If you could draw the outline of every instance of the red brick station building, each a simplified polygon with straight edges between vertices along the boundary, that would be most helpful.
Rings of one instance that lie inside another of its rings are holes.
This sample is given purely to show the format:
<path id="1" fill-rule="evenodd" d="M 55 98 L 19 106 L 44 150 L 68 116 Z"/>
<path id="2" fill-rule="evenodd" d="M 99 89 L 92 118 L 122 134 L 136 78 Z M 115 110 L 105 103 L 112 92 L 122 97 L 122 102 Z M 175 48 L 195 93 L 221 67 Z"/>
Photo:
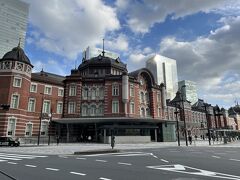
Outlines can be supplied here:
<path id="1" fill-rule="evenodd" d="M 105 56 L 104 50 L 99 56 L 86 60 L 83 58 L 82 62 L 77 69 L 72 69 L 70 76 L 62 76 L 42 71 L 36 73 L 32 73 L 33 65 L 19 45 L 5 54 L 0 61 L 0 104 L 5 104 L 10 105 L 9 110 L 0 108 L 0 136 L 10 136 L 15 138 L 19 138 L 22 142 L 36 142 L 39 136 L 41 143 L 46 141 L 50 136 L 52 142 L 59 136 L 61 142 L 85 142 L 89 141 L 94 142 L 108 143 L 112 134 L 114 134 L 117 143 L 125 142 L 176 141 L 178 132 L 183 139 L 186 133 L 199 136 L 205 136 L 208 128 L 213 134 L 222 129 L 233 130 L 239 130 L 240 125 L 238 112 L 232 110 L 230 116 L 225 109 L 211 106 L 207 106 L 207 112 L 204 107 L 205 103 L 201 100 L 192 106 L 184 98 L 177 100 L 177 96 L 171 101 L 166 100 L 165 84 L 157 85 L 150 71 L 145 68 L 132 72 L 128 73 L 127 66 L 119 58 L 113 59 Z M 178 129 L 175 122 L 179 122 L 179 128 Z M 219 136 L 222 135 L 220 131 Z"/>

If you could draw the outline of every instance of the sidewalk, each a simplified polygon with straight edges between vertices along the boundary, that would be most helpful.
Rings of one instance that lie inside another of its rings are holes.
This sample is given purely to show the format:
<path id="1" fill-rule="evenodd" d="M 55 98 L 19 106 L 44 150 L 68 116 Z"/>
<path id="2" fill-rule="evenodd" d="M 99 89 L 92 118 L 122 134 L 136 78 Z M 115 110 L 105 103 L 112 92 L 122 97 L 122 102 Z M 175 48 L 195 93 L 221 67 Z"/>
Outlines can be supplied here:
<path id="1" fill-rule="evenodd" d="M 86 143 L 70 143 L 66 144 L 65 143 L 57 145 L 52 143 L 49 147 L 47 144 L 41 145 L 40 146 L 28 144 L 29 145 L 23 145 L 19 147 L 0 147 L 0 152 L 15 153 L 20 153 L 25 154 L 23 153 L 32 154 L 36 154 L 57 155 L 67 155 L 74 154 L 74 152 L 79 152 L 94 151 L 92 150 L 99 151 L 107 151 L 111 150 L 111 148 L 110 144 L 106 144 Z M 134 150 L 141 149 L 156 148 L 177 147 L 177 142 L 150 142 L 152 143 L 136 144 L 116 144 L 116 145 L 114 149 L 123 150 Z M 216 143 L 216 142 L 210 146 L 209 146 L 208 141 L 204 141 L 198 140 L 198 141 L 191 143 L 193 144 L 188 147 L 190 148 L 193 147 L 240 147 L 240 141 L 237 141 L 226 144 L 220 143 Z M 185 141 L 181 141 L 181 147 L 184 148 L 188 148 L 185 144 Z"/>

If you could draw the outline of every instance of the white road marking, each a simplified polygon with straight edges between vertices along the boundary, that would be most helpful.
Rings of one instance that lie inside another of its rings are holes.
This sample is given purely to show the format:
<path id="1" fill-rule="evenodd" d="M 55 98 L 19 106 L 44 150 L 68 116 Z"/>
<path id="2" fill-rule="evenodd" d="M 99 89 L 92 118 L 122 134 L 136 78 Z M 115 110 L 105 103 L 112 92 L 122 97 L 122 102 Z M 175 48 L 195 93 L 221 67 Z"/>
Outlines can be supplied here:
<path id="1" fill-rule="evenodd" d="M 33 167 L 34 168 L 38 166 L 33 165 L 29 165 L 27 164 L 24 166 L 29 167 Z"/>
<path id="2" fill-rule="evenodd" d="M 83 176 L 85 176 L 87 174 L 75 172 L 69 172 L 72 174 Z"/>
<path id="3" fill-rule="evenodd" d="M 101 177 L 98 179 L 103 180 L 113 180 L 111 179 Z"/>
<path id="4" fill-rule="evenodd" d="M 86 158 L 75 158 L 81 160 L 86 160 Z"/>
<path id="5" fill-rule="evenodd" d="M 125 154 L 117 155 L 115 156 L 123 157 L 136 156 L 148 156 L 153 154 L 151 153 L 142 153 L 140 154 Z"/>
<path id="6" fill-rule="evenodd" d="M 181 151 L 171 151 L 169 152 L 175 153 L 179 153 Z"/>
<path id="7" fill-rule="evenodd" d="M 169 171 L 179 173 L 195 175 L 200 176 L 204 176 L 213 178 L 224 179 L 239 180 L 240 178 L 240 176 L 238 176 L 227 174 L 215 172 L 199 169 L 191 167 L 178 164 L 174 165 L 169 165 L 151 166 L 146 166 L 147 168 L 151 168 L 153 169 Z"/>
<path id="8" fill-rule="evenodd" d="M 0 153 L 0 158 L 4 157 L 15 158 L 28 159 L 34 159 L 34 157 L 27 157 L 23 156 L 9 155 L 1 155 Z"/>
<path id="9" fill-rule="evenodd" d="M 145 153 L 143 152 L 125 152 L 121 153 L 108 153 L 98 154 L 84 155 L 86 157 L 102 156 L 115 155 L 119 155 L 132 154 L 136 154 Z"/>
<path id="10" fill-rule="evenodd" d="M 238 151 L 226 151 L 226 153 L 236 153 Z"/>
<path id="11" fill-rule="evenodd" d="M 10 158 L 6 157 L 0 157 L 0 159 L 9 160 L 13 160 L 18 161 L 23 159 L 16 158 L 12 158 L 8 157 Z"/>
<path id="12" fill-rule="evenodd" d="M 44 168 L 47 170 L 55 171 L 59 171 L 59 169 L 51 168 Z"/>
<path id="13" fill-rule="evenodd" d="M 14 156 L 25 157 L 49 157 L 47 156 L 34 155 L 30 155 L 16 154 L 12 154 L 4 153 L 0 153 L 0 154 L 5 155 L 7 155 L 12 156 L 10 155 Z"/>
<path id="14" fill-rule="evenodd" d="M 221 157 L 217 156 L 213 156 L 211 157 L 219 159 Z"/>
<path id="15" fill-rule="evenodd" d="M 215 153 L 213 154 L 220 155 L 227 154 L 225 153 Z"/>
<path id="16" fill-rule="evenodd" d="M 228 160 L 235 161 L 240 161 L 239 159 L 230 159 Z"/>
<path id="17" fill-rule="evenodd" d="M 129 163 L 118 162 L 118 164 L 123 165 L 128 165 L 129 166 L 133 164 Z"/>
<path id="18" fill-rule="evenodd" d="M 108 162 L 105 160 L 97 160 L 99 159 L 95 160 L 95 161 L 100 162 Z"/>
<path id="19" fill-rule="evenodd" d="M 14 165 L 19 163 L 11 162 L 6 162 L 9 164 L 14 164 Z"/>
<path id="20" fill-rule="evenodd" d="M 59 158 L 65 158 L 65 159 L 69 157 L 63 156 L 59 156 Z"/>
<path id="21" fill-rule="evenodd" d="M 8 160 L 1 160 L 0 158 L 0 162 L 4 162 Z"/>
<path id="22" fill-rule="evenodd" d="M 169 163 L 169 161 L 162 159 L 160 160 L 167 163 Z"/>

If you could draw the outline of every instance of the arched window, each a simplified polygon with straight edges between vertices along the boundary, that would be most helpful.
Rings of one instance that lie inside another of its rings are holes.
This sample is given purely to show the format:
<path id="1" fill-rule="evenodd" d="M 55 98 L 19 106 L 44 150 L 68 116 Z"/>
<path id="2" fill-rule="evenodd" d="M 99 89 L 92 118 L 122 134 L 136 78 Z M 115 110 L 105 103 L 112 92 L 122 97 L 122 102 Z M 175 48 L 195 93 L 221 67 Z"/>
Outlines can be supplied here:
<path id="1" fill-rule="evenodd" d="M 104 106 L 103 105 L 99 105 L 98 112 L 99 117 L 100 116 L 104 115 Z"/>
<path id="2" fill-rule="evenodd" d="M 91 105 L 90 110 L 90 114 L 91 116 L 95 116 L 96 114 L 96 105 Z"/>
<path id="3" fill-rule="evenodd" d="M 146 91 L 145 98 L 146 103 L 149 103 L 149 93 L 147 92 Z"/>
<path id="4" fill-rule="evenodd" d="M 104 98 L 104 89 L 105 88 L 101 87 L 99 89 L 99 98 L 102 99 Z"/>
<path id="5" fill-rule="evenodd" d="M 150 111 L 150 109 L 148 108 L 146 108 L 146 115 L 147 117 L 151 116 Z"/>
<path id="6" fill-rule="evenodd" d="M 91 99 L 94 100 L 96 99 L 96 88 L 92 88 L 91 95 Z"/>
<path id="7" fill-rule="evenodd" d="M 82 105 L 82 116 L 87 116 L 88 114 L 88 106 L 86 105 Z"/>
<path id="8" fill-rule="evenodd" d="M 88 88 L 86 86 L 84 89 L 83 87 L 82 95 L 83 99 L 87 99 L 88 95 Z"/>

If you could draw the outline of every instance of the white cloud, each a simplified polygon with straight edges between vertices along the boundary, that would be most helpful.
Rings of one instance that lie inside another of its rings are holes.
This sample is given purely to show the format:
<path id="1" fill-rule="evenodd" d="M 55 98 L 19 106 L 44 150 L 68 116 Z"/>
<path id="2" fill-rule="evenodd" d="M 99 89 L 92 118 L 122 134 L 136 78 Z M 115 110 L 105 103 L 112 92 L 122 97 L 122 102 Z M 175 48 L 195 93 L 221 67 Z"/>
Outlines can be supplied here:
<path id="1" fill-rule="evenodd" d="M 127 22 L 132 31 L 138 33 L 147 33 L 151 27 L 153 27 L 155 23 L 159 23 L 164 22 L 168 15 L 175 19 L 181 18 L 183 17 L 200 12 L 204 12 L 209 13 L 207 12 L 213 11 L 216 13 L 227 12 L 231 13 L 230 9 L 235 11 L 240 9 L 240 2 L 229 1 L 223 0 L 200 0 L 202 1 L 196 0 L 168 0 L 170 1 L 164 0 L 153 0 L 131 1 L 132 2 L 121 0 L 117 0 L 116 5 L 122 13 L 123 10 L 127 15 L 128 19 Z M 235 14 L 237 13 L 232 13 Z"/>
<path id="2" fill-rule="evenodd" d="M 108 31 L 114 31 L 120 28 L 120 26 L 115 9 L 105 4 L 100 0 L 93 0 L 89 1 L 81 0 L 63 0 L 59 1 L 55 0 L 50 1 L 44 0 L 41 1 L 37 0 L 23 0 L 30 4 L 30 21 L 34 28 L 34 32 L 30 32 L 30 37 L 35 40 L 28 40 L 29 43 L 35 43 L 39 47 L 47 51 L 55 53 L 66 57 L 72 59 L 76 59 L 77 55 L 83 51 L 88 45 L 93 46 L 100 42 L 101 40 Z M 36 31 L 42 36 L 36 36 Z"/>
<path id="3" fill-rule="evenodd" d="M 106 41 L 106 47 L 110 50 L 126 51 L 128 50 L 128 40 L 127 36 L 123 34 L 119 34 L 119 36 L 115 38 L 111 38 Z"/>
<path id="4" fill-rule="evenodd" d="M 204 96 L 206 96 L 216 101 L 218 97 L 229 97 L 230 101 L 234 102 L 234 98 L 240 98 L 239 87 L 240 76 L 239 75 L 240 63 L 239 58 L 240 60 L 239 48 L 240 50 L 240 17 L 229 17 L 221 20 L 224 24 L 219 28 L 211 32 L 209 36 L 205 37 L 200 37 L 193 41 L 179 41 L 173 37 L 167 37 L 161 41 L 160 46 L 160 53 L 164 55 L 177 60 L 178 70 L 180 79 L 187 79 L 192 80 L 197 82 L 199 86 L 200 92 L 204 92 Z"/>

